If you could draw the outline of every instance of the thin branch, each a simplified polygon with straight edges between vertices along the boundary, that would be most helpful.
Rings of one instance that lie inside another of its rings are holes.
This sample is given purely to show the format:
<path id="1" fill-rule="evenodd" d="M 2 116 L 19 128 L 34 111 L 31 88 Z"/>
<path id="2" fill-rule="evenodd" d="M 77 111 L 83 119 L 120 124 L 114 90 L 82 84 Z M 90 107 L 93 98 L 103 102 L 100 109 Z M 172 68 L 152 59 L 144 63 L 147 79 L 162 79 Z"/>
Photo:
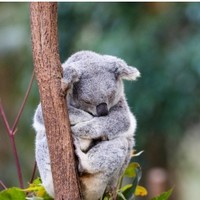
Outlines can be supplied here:
<path id="1" fill-rule="evenodd" d="M 23 188 L 23 183 L 22 172 L 20 164 L 18 155 L 15 142 L 14 133 L 10 128 L 9 124 L 7 119 L 2 105 L 0 101 L 0 110 L 2 117 L 4 123 L 8 134 L 9 136 L 10 141 L 14 157 L 17 171 L 18 179 L 20 187 Z"/>
<path id="2" fill-rule="evenodd" d="M 33 182 L 35 175 L 37 167 L 37 164 L 35 160 L 33 170 L 29 184 L 30 183 L 31 184 Z"/>
<path id="3" fill-rule="evenodd" d="M 12 129 L 13 135 L 15 132 L 15 130 L 21 116 L 24 109 L 25 105 L 27 101 L 27 99 L 29 95 L 33 82 L 34 78 L 34 70 L 32 73 L 31 79 L 28 86 L 25 96 L 19 111 L 16 118 L 14 122 L 11 131 Z"/>
<path id="4" fill-rule="evenodd" d="M 20 164 L 18 155 L 15 141 L 14 135 L 11 135 L 10 138 L 11 145 L 13 152 L 14 157 L 17 170 L 18 177 L 20 188 L 24 188 L 23 180 L 22 176 L 22 172 Z"/>
<path id="5" fill-rule="evenodd" d="M 6 116 L 1 102 L 0 103 L 0 112 L 2 116 L 3 121 L 5 125 L 7 132 L 8 133 L 11 145 L 14 157 L 17 170 L 18 178 L 20 187 L 22 188 L 24 187 L 21 167 L 20 164 L 18 155 L 16 145 L 14 136 L 17 130 L 16 128 L 18 123 L 19 123 L 20 118 L 24 109 L 25 105 L 27 101 L 27 99 L 30 93 L 31 88 L 33 83 L 34 77 L 34 72 L 32 72 L 31 80 L 30 80 L 25 96 L 19 111 L 17 115 L 13 124 L 12 129 L 11 129 Z"/>
<path id="6" fill-rule="evenodd" d="M 0 112 L 4 123 L 8 134 L 10 137 L 11 133 L 11 130 L 6 116 L 1 102 L 0 100 Z"/>
<path id="7" fill-rule="evenodd" d="M 3 189 L 7 189 L 7 188 L 4 183 L 0 180 L 0 185 L 1 185 Z"/>

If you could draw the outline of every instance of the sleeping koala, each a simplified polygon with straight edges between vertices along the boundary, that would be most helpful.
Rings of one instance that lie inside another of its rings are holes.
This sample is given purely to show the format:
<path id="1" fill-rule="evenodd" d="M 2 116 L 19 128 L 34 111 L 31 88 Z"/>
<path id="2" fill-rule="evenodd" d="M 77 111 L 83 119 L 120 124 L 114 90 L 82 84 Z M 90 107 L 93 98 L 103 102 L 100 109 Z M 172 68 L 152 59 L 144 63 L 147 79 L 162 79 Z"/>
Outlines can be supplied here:
<path id="1" fill-rule="evenodd" d="M 105 191 L 109 191 L 116 187 L 117 181 L 120 176 L 128 164 L 130 159 L 130 154 L 134 144 L 134 134 L 136 127 L 136 121 L 127 104 L 125 97 L 122 79 L 133 80 L 140 76 L 139 71 L 135 68 L 129 66 L 122 60 L 114 56 L 102 55 L 89 51 L 81 51 L 71 56 L 63 65 L 63 76 L 62 83 L 63 87 L 71 86 L 67 93 L 67 99 L 70 122 L 73 135 L 76 154 L 79 160 L 79 169 L 82 193 L 85 200 L 96 200 L 100 199 Z M 34 116 L 33 125 L 37 133 L 36 138 L 36 160 L 43 184 L 49 194 L 54 197 L 53 183 L 50 165 L 50 161 L 42 113 L 40 103 Z"/>

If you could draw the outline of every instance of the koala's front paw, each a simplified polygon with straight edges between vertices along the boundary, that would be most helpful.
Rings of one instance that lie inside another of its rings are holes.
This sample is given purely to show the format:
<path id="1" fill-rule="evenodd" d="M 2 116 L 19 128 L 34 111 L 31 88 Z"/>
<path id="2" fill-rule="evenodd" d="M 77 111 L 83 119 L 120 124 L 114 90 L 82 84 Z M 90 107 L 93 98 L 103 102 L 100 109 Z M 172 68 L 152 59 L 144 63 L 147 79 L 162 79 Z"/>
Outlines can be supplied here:
<path id="1" fill-rule="evenodd" d="M 71 106 L 69 106 L 68 109 L 69 113 L 69 117 L 71 126 L 76 125 L 76 124 L 89 121 L 93 119 L 93 116 L 86 112 L 82 110 L 75 108 Z"/>
<path id="2" fill-rule="evenodd" d="M 99 137 L 95 128 L 90 124 L 86 122 L 82 122 L 84 123 L 79 123 L 76 125 L 72 127 L 71 126 L 72 131 L 75 136 L 80 137 L 86 139 L 93 139 Z"/>

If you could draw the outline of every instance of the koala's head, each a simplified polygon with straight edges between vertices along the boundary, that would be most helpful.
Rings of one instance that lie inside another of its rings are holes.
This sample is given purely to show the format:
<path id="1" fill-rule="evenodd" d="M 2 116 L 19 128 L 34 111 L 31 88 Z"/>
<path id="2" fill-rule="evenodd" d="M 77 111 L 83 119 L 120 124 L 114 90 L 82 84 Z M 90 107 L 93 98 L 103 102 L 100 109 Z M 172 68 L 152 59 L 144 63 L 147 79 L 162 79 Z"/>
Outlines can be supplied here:
<path id="1" fill-rule="evenodd" d="M 100 55 L 96 53 L 88 51 L 82 51 L 75 54 L 68 59 L 64 64 L 64 71 L 72 67 L 76 71 L 78 75 L 78 79 L 74 82 L 69 96 L 70 103 L 75 107 L 83 110 L 90 113 L 95 116 L 103 116 L 107 115 L 110 109 L 119 102 L 120 98 L 124 98 L 123 84 L 122 79 L 133 80 L 140 76 L 139 72 L 136 68 L 128 66 L 124 61 L 116 57 L 112 56 L 104 55 Z"/>

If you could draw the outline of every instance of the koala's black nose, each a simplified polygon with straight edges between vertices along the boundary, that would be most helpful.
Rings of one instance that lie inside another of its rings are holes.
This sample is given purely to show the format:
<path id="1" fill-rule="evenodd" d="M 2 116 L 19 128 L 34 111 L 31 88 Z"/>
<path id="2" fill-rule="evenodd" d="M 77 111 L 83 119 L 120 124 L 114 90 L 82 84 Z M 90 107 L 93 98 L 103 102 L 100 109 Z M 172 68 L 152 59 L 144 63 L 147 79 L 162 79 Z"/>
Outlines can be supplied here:
<path id="1" fill-rule="evenodd" d="M 97 115 L 100 116 L 104 116 L 108 115 L 108 108 L 106 103 L 102 103 L 100 104 L 96 107 Z"/>

